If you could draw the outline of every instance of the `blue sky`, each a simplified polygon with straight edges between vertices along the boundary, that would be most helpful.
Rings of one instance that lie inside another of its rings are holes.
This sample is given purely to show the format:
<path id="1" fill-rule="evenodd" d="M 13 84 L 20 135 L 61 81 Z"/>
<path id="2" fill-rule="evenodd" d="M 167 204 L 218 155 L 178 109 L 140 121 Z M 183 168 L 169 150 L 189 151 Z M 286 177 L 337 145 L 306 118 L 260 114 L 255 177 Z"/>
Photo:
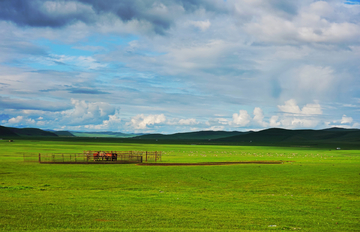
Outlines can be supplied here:
<path id="1" fill-rule="evenodd" d="M 331 127 L 360 128 L 360 0 L 341 1 L 333 0 L 325 1 L 249 0 L 148 0 L 100 1 L 90 0 L 51 0 L 45 1 L 5 0 L 0 3 L 0 125 L 16 127 L 36 127 L 44 129 L 87 131 L 113 131 L 145 133 L 157 132 L 164 133 L 205 130 L 247 131 L 276 127 L 294 129 L 319 129 Z"/>

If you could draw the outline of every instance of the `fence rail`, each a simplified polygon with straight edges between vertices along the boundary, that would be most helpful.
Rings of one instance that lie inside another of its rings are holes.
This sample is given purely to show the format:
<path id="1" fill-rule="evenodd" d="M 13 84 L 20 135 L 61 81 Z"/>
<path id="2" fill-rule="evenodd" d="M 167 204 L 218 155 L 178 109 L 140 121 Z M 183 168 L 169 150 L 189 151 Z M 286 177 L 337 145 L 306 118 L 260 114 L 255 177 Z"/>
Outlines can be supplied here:
<path id="1" fill-rule="evenodd" d="M 139 163 L 151 161 L 158 162 L 156 161 L 161 161 L 161 152 L 157 151 L 153 152 L 143 151 L 85 151 L 82 153 L 39 153 L 38 158 L 38 163 L 57 163 L 70 164 L 74 163 L 79 164 L 104 164 L 127 163 Z M 24 160 L 25 162 L 25 155 Z"/>

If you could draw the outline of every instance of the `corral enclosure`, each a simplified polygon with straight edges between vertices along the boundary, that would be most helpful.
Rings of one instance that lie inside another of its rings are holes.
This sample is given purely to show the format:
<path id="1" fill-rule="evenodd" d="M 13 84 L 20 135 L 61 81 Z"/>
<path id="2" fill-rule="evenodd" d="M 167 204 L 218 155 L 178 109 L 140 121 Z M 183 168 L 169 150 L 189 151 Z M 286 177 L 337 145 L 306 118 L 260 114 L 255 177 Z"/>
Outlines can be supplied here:
<path id="1" fill-rule="evenodd" d="M 23 153 L 17 153 L 22 155 L 24 161 L 27 162 L 51 163 L 76 164 L 123 164 L 132 163 L 153 162 L 157 162 L 161 161 L 162 153 L 161 151 L 84 151 L 81 153 Z M 111 155 L 110 157 L 107 155 Z"/>
<path id="2" fill-rule="evenodd" d="M 131 163 L 154 162 L 161 161 L 161 151 L 85 151 L 82 153 L 39 153 L 38 158 L 39 163 L 57 163 L 72 164 L 70 163 L 79 164 L 122 164 Z M 30 160 L 28 155 L 24 154 L 24 161 Z M 33 154 L 30 156 L 34 156 Z"/>
<path id="3" fill-rule="evenodd" d="M 195 146 L 189 145 L 127 144 L 83 142 L 60 142 L 33 140 L 1 143 L 2 151 L 0 155 L 0 231 L 173 231 L 222 231 L 267 230 L 332 231 L 357 231 L 360 226 L 359 220 L 360 212 L 360 174 L 360 155 L 358 150 L 342 150 L 290 147 Z M 43 153 L 74 153 L 87 149 L 92 151 L 97 150 L 129 151 L 134 150 L 162 151 L 162 162 L 214 162 L 282 160 L 284 165 L 264 165 L 258 164 L 219 166 L 170 166 L 106 165 L 44 165 L 37 162 L 23 162 L 22 153 Z"/>

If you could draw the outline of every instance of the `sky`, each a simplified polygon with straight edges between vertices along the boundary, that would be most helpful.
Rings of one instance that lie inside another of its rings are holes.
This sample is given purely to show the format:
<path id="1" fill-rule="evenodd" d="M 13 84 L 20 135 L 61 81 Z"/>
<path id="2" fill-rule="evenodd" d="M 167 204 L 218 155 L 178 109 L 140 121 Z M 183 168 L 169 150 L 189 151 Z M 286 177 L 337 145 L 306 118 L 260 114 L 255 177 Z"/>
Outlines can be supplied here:
<path id="1" fill-rule="evenodd" d="M 322 129 L 331 127 L 360 128 L 360 0 L 299 1 L 279 0 L 158 0 L 0 0 L 0 125 L 11 127 L 34 127 L 44 129 L 82 131 L 115 131 L 129 133 L 169 133 L 206 130 L 244 131 L 270 128 L 305 129 Z"/>

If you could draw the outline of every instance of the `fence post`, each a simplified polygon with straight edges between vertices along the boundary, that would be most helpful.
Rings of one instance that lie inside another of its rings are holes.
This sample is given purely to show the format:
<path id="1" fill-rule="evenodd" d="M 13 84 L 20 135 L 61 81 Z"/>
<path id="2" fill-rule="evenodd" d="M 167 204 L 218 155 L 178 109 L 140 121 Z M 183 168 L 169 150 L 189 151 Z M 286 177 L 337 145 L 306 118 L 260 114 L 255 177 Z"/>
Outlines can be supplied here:
<path id="1" fill-rule="evenodd" d="M 64 163 L 64 154 L 62 154 L 63 161 Z"/>
<path id="2" fill-rule="evenodd" d="M 53 162 L 55 162 L 55 154 L 52 154 Z"/>
<path id="3" fill-rule="evenodd" d="M 145 160 L 147 163 L 147 150 L 146 153 L 146 160 Z"/>
<path id="4" fill-rule="evenodd" d="M 76 161 L 76 152 L 75 154 L 75 163 Z"/>
<path id="5" fill-rule="evenodd" d="M 41 154 L 39 152 L 39 163 L 41 163 Z"/>

